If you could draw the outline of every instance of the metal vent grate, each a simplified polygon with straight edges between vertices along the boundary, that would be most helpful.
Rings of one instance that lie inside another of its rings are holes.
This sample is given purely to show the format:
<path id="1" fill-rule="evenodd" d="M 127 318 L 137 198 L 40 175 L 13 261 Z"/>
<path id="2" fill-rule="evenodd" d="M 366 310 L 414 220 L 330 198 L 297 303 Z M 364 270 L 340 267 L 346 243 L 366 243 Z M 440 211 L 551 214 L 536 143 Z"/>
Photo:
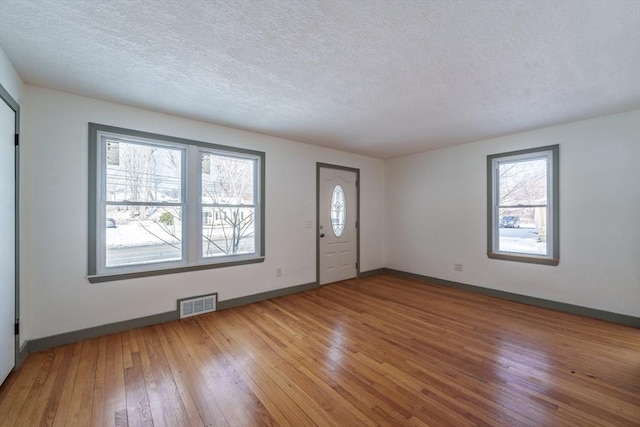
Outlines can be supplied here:
<path id="1" fill-rule="evenodd" d="M 181 318 L 189 317 L 209 312 L 215 311 L 217 304 L 217 293 L 178 300 L 178 306 L 180 317 Z"/>

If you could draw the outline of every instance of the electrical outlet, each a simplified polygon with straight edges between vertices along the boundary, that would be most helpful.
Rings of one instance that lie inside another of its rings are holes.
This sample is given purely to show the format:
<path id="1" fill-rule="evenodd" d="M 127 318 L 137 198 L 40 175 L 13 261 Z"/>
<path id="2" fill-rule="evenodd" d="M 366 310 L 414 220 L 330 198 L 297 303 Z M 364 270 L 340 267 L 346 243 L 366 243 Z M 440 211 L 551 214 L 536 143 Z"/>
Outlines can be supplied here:
<path id="1" fill-rule="evenodd" d="M 454 271 L 457 271 L 462 272 L 463 270 L 463 264 L 459 263 L 455 263 L 454 266 Z"/>
<path id="2" fill-rule="evenodd" d="M 310 220 L 306 220 L 305 223 L 305 228 L 307 229 L 311 229 L 312 225 L 312 221 Z"/>
<path id="3" fill-rule="evenodd" d="M 276 270 L 276 277 L 281 277 L 282 275 L 282 268 L 278 267 Z"/>

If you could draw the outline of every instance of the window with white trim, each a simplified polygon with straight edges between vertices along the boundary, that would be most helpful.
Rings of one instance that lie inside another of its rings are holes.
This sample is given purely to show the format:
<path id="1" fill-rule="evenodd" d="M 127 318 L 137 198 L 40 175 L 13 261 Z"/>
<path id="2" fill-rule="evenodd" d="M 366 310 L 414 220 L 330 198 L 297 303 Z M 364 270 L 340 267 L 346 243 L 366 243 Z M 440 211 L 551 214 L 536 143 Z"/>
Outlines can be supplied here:
<path id="1" fill-rule="evenodd" d="M 558 145 L 550 146 L 487 156 L 488 208 L 488 256 L 491 258 L 551 265 L 557 265 L 559 261 L 558 209 L 559 205 L 558 163 L 559 149 Z"/>
<path id="2" fill-rule="evenodd" d="M 89 123 L 90 184 L 89 193 L 89 280 L 95 282 L 259 262 L 264 260 L 264 152 L 254 151 Z"/>

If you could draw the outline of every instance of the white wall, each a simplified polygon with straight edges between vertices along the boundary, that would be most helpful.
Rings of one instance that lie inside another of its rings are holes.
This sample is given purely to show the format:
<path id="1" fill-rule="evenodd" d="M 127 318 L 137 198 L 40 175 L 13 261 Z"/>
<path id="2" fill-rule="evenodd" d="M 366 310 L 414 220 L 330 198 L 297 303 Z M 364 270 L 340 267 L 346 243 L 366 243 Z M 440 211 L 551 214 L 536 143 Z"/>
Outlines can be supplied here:
<path id="1" fill-rule="evenodd" d="M 217 291 L 220 301 L 267 291 L 313 282 L 316 274 L 315 229 L 316 161 L 361 168 L 361 272 L 384 267 L 384 247 L 381 235 L 384 217 L 383 211 L 384 163 L 380 160 L 218 126 L 42 88 L 26 85 L 23 106 L 23 170 L 22 197 L 24 201 L 21 229 L 24 254 L 21 272 L 29 294 L 27 314 L 30 318 L 26 338 L 33 339 L 119 321 L 175 310 L 177 299 Z M 87 281 L 87 228 L 88 122 L 92 122 L 258 150 L 266 152 L 266 259 L 265 263 L 95 284 Z M 305 230 L 305 220 L 313 220 L 314 228 Z M 275 277 L 276 267 L 282 267 L 282 277 Z"/>
<path id="2" fill-rule="evenodd" d="M 390 160 L 386 161 L 386 267 L 398 270 L 628 315 L 640 316 L 640 110 L 578 122 Z M 487 209 L 486 156 L 490 154 L 560 143 L 560 265 L 555 267 L 488 259 L 486 255 L 486 215 Z M 464 272 L 454 272 L 454 263 L 464 263 Z"/>
<path id="3" fill-rule="evenodd" d="M 361 272 L 385 267 L 634 316 L 640 316 L 640 115 L 640 110 L 389 160 L 375 159 L 242 131 L 32 86 L 24 85 L 22 108 L 21 276 L 23 288 L 23 339 L 31 339 L 174 310 L 176 299 L 215 291 L 224 300 L 315 281 L 315 182 L 316 161 L 361 168 Z M 266 151 L 267 261 L 258 264 L 96 284 L 87 282 L 87 122 L 98 123 Z M 487 259 L 486 252 L 486 158 L 488 154 L 560 143 L 561 191 L 560 266 L 552 267 Z M 453 272 L 455 262 L 464 263 L 464 272 Z M 314 220 L 314 228 L 304 229 L 304 221 Z M 282 267 L 283 277 L 275 277 L 276 267 Z"/>
<path id="4" fill-rule="evenodd" d="M 0 46 L 0 83 L 20 105 L 22 100 L 23 83 L 20 77 L 16 71 L 13 65 Z"/>

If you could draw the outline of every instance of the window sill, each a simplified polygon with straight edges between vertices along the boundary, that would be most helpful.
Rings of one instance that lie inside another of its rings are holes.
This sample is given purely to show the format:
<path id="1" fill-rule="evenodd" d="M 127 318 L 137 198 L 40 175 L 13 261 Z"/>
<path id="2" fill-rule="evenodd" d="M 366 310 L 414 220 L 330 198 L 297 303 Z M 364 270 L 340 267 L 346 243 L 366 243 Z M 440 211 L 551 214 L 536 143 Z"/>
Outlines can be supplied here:
<path id="1" fill-rule="evenodd" d="M 90 283 L 98 283 L 153 276 L 171 274 L 200 270 L 221 268 L 242 265 L 260 263 L 264 262 L 265 256 L 253 258 L 231 261 L 196 265 L 145 271 L 130 272 L 113 274 L 108 274 L 90 275 L 87 277 Z"/>
<path id="2" fill-rule="evenodd" d="M 545 265 L 555 266 L 559 265 L 559 259 L 542 258 L 534 257 L 530 257 L 517 255 L 496 253 L 487 253 L 487 256 L 492 259 L 496 259 L 510 261 L 529 263 Z"/>

